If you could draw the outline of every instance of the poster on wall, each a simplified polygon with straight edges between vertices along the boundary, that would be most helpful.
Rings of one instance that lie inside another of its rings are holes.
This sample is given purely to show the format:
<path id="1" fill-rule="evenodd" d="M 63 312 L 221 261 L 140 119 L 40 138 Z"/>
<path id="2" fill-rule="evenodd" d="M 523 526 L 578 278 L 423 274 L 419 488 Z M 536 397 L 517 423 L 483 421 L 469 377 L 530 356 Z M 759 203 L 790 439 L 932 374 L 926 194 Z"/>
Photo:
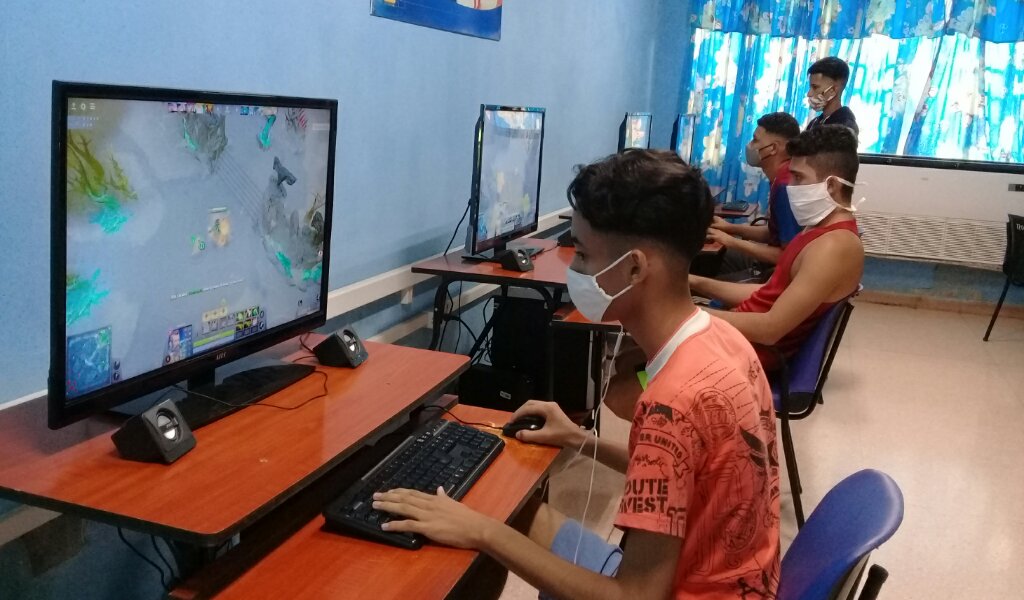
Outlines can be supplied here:
<path id="1" fill-rule="evenodd" d="M 371 0 L 371 14 L 377 16 L 456 33 L 493 40 L 500 40 L 502 8 L 502 0 Z"/>

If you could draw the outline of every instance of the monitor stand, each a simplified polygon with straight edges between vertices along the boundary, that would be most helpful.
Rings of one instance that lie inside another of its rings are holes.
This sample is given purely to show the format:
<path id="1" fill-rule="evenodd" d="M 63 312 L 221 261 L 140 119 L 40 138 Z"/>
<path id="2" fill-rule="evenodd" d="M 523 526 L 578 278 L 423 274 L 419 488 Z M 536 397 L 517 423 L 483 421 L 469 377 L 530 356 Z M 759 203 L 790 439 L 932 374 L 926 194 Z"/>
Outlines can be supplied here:
<path id="1" fill-rule="evenodd" d="M 492 249 L 479 254 L 471 255 L 464 255 L 463 260 L 470 262 L 493 262 L 500 263 L 502 259 L 509 251 L 522 249 L 526 251 L 531 258 L 544 251 L 545 248 L 531 244 L 527 242 L 512 242 L 507 245 L 503 244 L 496 246 Z"/>
<path id="2" fill-rule="evenodd" d="M 314 365 L 285 363 L 280 365 L 256 367 L 227 376 L 219 383 L 214 383 L 212 371 L 205 377 L 189 378 L 188 385 L 189 395 L 178 402 L 178 407 L 186 421 L 193 430 L 215 421 L 284 389 L 313 373 L 315 369 Z"/>
<path id="3" fill-rule="evenodd" d="M 215 383 L 215 373 L 212 369 L 188 380 L 187 384 L 188 394 L 183 398 L 174 401 L 190 428 L 194 430 L 211 423 L 280 391 L 315 372 L 315 366 L 311 364 L 295 364 L 275 360 L 272 364 L 239 371 L 224 377 L 220 383 Z M 116 408 L 110 412 L 130 416 L 142 413 L 155 403 L 151 398 L 144 403 L 136 401 Z M 166 397 L 166 390 L 158 393 L 157 398 Z"/>

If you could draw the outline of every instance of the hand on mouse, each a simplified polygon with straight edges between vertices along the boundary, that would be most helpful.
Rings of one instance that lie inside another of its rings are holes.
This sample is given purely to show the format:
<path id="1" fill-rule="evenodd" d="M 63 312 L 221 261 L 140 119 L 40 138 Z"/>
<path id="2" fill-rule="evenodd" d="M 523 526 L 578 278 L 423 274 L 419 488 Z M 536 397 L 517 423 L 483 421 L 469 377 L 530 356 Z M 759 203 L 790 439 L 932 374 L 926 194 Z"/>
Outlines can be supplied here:
<path id="1" fill-rule="evenodd" d="M 557 403 L 531 400 L 521 406 L 512 416 L 511 421 L 528 415 L 536 415 L 545 418 L 545 423 L 543 427 L 535 431 L 523 430 L 515 434 L 517 439 L 524 442 L 549 445 L 561 447 L 577 447 L 581 445 L 586 434 L 579 426 L 572 422 Z"/>

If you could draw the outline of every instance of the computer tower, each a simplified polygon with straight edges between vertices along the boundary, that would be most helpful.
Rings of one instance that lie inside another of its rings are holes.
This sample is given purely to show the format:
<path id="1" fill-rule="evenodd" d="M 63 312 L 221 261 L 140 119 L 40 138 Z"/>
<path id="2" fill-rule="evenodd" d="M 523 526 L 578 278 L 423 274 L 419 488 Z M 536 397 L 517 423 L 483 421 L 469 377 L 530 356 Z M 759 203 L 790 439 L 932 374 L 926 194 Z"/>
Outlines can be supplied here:
<path id="1" fill-rule="evenodd" d="M 490 355 L 492 370 L 463 377 L 459 387 L 468 391 L 471 405 L 488 398 L 490 403 L 480 405 L 497 408 L 496 403 L 504 403 L 515 408 L 526 399 L 551 400 L 558 402 L 567 413 L 580 413 L 594 409 L 598 399 L 602 365 L 602 350 L 606 335 L 601 332 L 553 321 L 546 303 L 542 299 L 515 297 L 496 297 L 493 318 L 493 336 Z M 514 397 L 494 400 L 501 395 L 499 389 Z M 520 392 L 526 393 L 520 401 Z"/>
<path id="2" fill-rule="evenodd" d="M 602 363 L 602 350 L 604 343 L 605 334 L 595 331 L 581 328 L 565 326 L 553 321 L 550 332 L 550 344 L 552 360 L 551 369 L 551 396 L 568 414 L 579 413 L 592 410 L 597 404 L 601 379 Z"/>
<path id="3" fill-rule="evenodd" d="M 486 365 L 474 365 L 460 377 L 458 391 L 460 403 L 470 405 L 511 412 L 517 409 L 528 400 L 536 397 L 531 394 L 536 384 L 529 375 L 505 369 L 500 369 Z"/>
<path id="4" fill-rule="evenodd" d="M 494 298 L 493 335 L 490 351 L 491 365 L 497 369 L 510 371 L 525 375 L 531 380 L 533 386 L 530 390 L 530 397 L 536 399 L 548 399 L 548 328 L 551 321 L 550 312 L 543 300 L 533 298 L 507 297 L 498 296 Z"/>

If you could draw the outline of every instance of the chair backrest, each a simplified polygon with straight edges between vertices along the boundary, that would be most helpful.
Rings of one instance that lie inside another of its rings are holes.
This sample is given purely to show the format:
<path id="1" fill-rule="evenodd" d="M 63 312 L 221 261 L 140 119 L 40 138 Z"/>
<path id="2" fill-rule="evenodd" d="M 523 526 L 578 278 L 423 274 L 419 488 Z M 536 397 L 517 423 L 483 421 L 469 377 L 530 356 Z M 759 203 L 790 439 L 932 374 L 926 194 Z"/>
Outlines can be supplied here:
<path id="1" fill-rule="evenodd" d="M 846 478 L 828 492 L 800 530 L 782 561 L 777 600 L 828 600 L 834 597 L 849 577 L 859 577 L 856 567 L 864 568 L 863 557 L 887 541 L 900 526 L 904 512 L 903 496 L 898 486 L 887 474 L 874 470 L 863 470 Z"/>
<path id="2" fill-rule="evenodd" d="M 838 302 L 824 314 L 796 353 L 787 362 L 788 383 L 790 412 L 800 412 L 812 406 L 819 396 L 827 376 L 853 307 L 848 298 Z"/>
<path id="3" fill-rule="evenodd" d="M 1006 254 L 1004 260 L 1003 271 L 1015 285 L 1024 285 L 1024 216 L 1008 214 Z"/>

